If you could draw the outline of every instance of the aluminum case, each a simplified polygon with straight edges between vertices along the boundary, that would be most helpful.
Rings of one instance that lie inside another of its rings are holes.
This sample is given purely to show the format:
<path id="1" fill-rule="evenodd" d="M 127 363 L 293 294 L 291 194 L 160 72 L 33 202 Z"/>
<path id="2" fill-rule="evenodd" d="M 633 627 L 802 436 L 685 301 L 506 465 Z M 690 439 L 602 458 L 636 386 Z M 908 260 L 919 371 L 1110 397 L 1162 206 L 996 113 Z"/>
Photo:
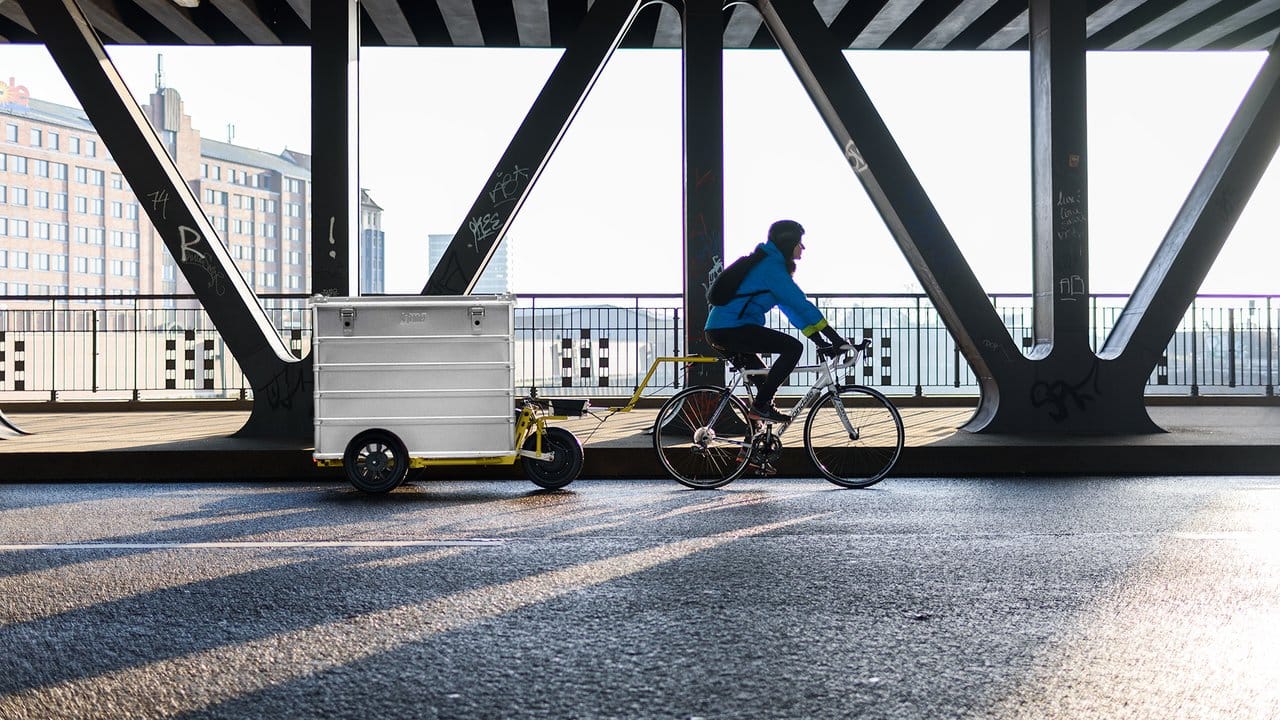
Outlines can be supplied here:
<path id="1" fill-rule="evenodd" d="M 514 297 L 510 294 L 461 296 L 315 297 L 311 301 L 315 382 L 314 459 L 321 460 L 341 459 L 351 439 L 367 429 L 381 429 L 397 435 L 413 458 L 468 458 L 498 456 L 514 453 Z"/>

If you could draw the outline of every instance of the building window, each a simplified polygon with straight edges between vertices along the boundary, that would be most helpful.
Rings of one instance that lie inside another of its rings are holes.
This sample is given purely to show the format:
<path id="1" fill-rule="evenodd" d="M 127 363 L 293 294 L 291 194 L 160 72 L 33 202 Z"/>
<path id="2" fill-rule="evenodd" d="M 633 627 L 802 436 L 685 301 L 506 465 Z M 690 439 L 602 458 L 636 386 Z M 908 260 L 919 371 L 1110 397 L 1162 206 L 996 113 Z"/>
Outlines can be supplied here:
<path id="1" fill-rule="evenodd" d="M 10 204 L 21 206 L 26 206 L 28 201 L 27 196 L 28 192 L 26 188 L 19 187 L 11 188 L 10 197 Z"/>
<path id="2" fill-rule="evenodd" d="M 102 216 L 104 213 L 104 200 L 98 198 L 92 200 L 92 215 Z"/>
<path id="3" fill-rule="evenodd" d="M 48 134 L 48 143 L 47 147 L 51 150 L 59 150 L 60 140 L 59 133 L 51 131 Z"/>
<path id="4" fill-rule="evenodd" d="M 27 251 L 15 251 L 11 253 L 12 267 L 19 269 L 28 269 L 29 265 L 29 259 Z"/>
<path id="5" fill-rule="evenodd" d="M 115 218 L 124 218 L 123 203 L 119 201 L 112 201 L 111 206 L 111 215 Z"/>
<path id="6" fill-rule="evenodd" d="M 34 190 L 34 206 L 38 208 L 46 209 L 50 207 L 50 200 L 48 191 L 38 190 Z"/>
<path id="7" fill-rule="evenodd" d="M 44 139 L 42 130 L 38 128 L 31 128 L 30 133 L 30 145 L 37 148 L 43 146 Z"/>
<path id="8" fill-rule="evenodd" d="M 7 171 L 8 159 L 8 155 L 0 152 L 0 171 Z"/>
<path id="9" fill-rule="evenodd" d="M 38 239 L 50 239 L 50 225 L 46 222 L 37 221 L 33 223 L 34 229 L 34 236 Z"/>
<path id="10" fill-rule="evenodd" d="M 28 221 L 24 220 L 12 219 L 10 226 L 12 236 L 23 238 L 28 237 Z"/>
<path id="11" fill-rule="evenodd" d="M 65 224 L 53 224 L 51 227 L 51 239 L 62 242 L 66 242 L 68 238 L 68 226 Z"/>
<path id="12" fill-rule="evenodd" d="M 6 186 L 0 185 L 0 204 L 4 204 L 7 203 L 7 198 L 8 192 Z"/>
<path id="13" fill-rule="evenodd" d="M 82 184 L 88 184 L 88 169 L 84 167 L 76 166 L 76 182 Z"/>
<path id="14" fill-rule="evenodd" d="M 42 177 L 46 178 L 50 177 L 50 164 L 47 160 L 35 159 L 33 162 L 33 174 L 37 177 Z"/>
<path id="15" fill-rule="evenodd" d="M 50 268 L 49 255 L 45 253 L 36 253 L 34 256 L 34 269 L 41 271 L 48 271 Z"/>
<path id="16" fill-rule="evenodd" d="M 111 187 L 118 190 L 123 189 L 123 179 L 121 174 L 117 173 L 112 173 L 111 178 Z"/>
<path id="17" fill-rule="evenodd" d="M 0 218 L 0 237 L 8 234 L 8 218 Z"/>
<path id="18" fill-rule="evenodd" d="M 127 219 L 136 220 L 138 219 L 139 207 L 137 203 L 127 203 L 125 209 Z"/>
<path id="19" fill-rule="evenodd" d="M 54 209 L 63 211 L 67 210 L 67 204 L 68 196 L 64 193 L 55 193 L 53 196 L 53 205 Z"/>
<path id="20" fill-rule="evenodd" d="M 79 155 L 81 151 L 81 142 L 80 138 L 72 136 L 73 137 L 69 137 L 69 144 L 68 151 L 72 154 Z"/>
<path id="21" fill-rule="evenodd" d="M 85 152 L 86 156 L 91 157 L 96 157 L 96 149 L 97 143 L 93 140 L 85 140 Z"/>
<path id="22" fill-rule="evenodd" d="M 51 164 L 52 176 L 54 179 L 65 180 L 67 179 L 68 166 L 64 163 L 55 163 L 57 162 Z"/>
<path id="23" fill-rule="evenodd" d="M 84 196 L 77 196 L 75 199 L 75 212 L 82 214 L 88 214 L 88 198 Z"/>
<path id="24" fill-rule="evenodd" d="M 10 123 L 6 125 L 6 141 L 13 143 L 17 143 L 18 141 L 19 127 L 15 124 Z"/>
<path id="25" fill-rule="evenodd" d="M 27 158 L 24 156 L 12 156 L 10 172 L 23 175 L 27 174 Z"/>

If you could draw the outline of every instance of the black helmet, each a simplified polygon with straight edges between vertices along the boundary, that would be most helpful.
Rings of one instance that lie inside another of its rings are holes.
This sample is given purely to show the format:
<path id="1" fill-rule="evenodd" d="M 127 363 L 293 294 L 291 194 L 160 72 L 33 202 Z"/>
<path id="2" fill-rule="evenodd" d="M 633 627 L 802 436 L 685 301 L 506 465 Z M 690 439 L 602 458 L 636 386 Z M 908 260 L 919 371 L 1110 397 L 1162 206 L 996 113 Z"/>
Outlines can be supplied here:
<path id="1" fill-rule="evenodd" d="M 768 241 L 774 244 L 782 251 L 785 258 L 790 258 L 795 246 L 799 244 L 804 233 L 804 228 L 796 221 L 783 219 L 772 224 L 768 233 Z"/>

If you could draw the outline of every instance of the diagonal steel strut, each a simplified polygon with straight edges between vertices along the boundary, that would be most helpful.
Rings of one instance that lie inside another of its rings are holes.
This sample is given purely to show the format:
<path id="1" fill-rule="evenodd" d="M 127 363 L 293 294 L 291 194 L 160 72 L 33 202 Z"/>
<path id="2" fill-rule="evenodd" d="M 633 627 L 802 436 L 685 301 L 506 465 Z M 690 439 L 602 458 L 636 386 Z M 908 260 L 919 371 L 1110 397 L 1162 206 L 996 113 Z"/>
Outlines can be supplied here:
<path id="1" fill-rule="evenodd" d="M 470 293 L 575 115 L 638 12 L 654 0 L 595 0 L 574 40 L 569 43 L 546 83 L 497 164 L 487 186 L 480 193 L 422 290 L 422 295 L 454 295 Z"/>
<path id="2" fill-rule="evenodd" d="M 22 0 L 22 6 L 125 176 L 179 268 L 253 387 L 255 395 L 254 409 L 242 435 L 290 435 L 310 433 L 312 424 L 311 363 L 293 358 L 254 293 L 236 267 L 159 138 L 135 101 L 76 0 Z"/>

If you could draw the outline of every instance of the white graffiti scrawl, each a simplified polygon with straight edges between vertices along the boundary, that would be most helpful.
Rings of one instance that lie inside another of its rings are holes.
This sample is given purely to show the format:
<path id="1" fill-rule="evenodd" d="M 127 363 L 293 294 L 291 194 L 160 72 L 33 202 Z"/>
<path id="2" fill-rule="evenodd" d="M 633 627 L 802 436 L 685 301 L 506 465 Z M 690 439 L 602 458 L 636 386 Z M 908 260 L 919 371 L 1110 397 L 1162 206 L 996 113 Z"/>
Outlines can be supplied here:
<path id="1" fill-rule="evenodd" d="M 468 226 L 476 241 L 481 241 L 497 233 L 501 224 L 501 218 L 499 214 L 495 213 L 489 213 L 470 219 Z"/>
<path id="2" fill-rule="evenodd" d="M 519 197 L 522 187 L 529 179 L 528 169 L 516 165 L 512 171 L 500 171 L 495 174 L 494 184 L 488 194 L 491 202 L 497 205 L 513 202 Z"/>
<path id="3" fill-rule="evenodd" d="M 180 240 L 179 261 L 184 264 L 194 265 L 203 269 L 209 276 L 208 287 L 213 288 L 216 294 L 223 295 L 226 289 L 227 277 L 223 272 L 207 254 L 195 248 L 203 239 L 198 231 L 187 226 L 178 226 Z"/>

